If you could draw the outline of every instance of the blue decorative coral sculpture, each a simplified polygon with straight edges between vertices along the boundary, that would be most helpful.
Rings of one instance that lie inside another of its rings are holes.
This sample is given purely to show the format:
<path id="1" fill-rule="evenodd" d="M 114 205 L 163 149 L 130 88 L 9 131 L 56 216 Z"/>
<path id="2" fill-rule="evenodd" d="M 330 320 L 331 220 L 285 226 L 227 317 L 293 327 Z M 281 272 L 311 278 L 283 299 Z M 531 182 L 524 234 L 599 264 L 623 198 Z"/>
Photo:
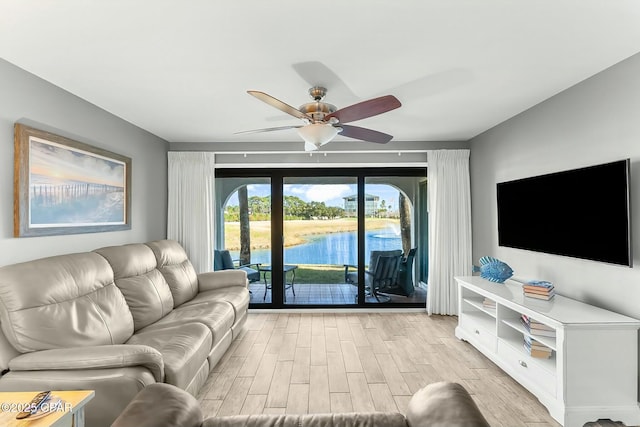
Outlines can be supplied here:
<path id="1" fill-rule="evenodd" d="M 486 256 L 479 259 L 480 266 L 473 266 L 473 272 L 480 272 L 480 277 L 493 282 L 501 283 L 513 276 L 513 270 L 504 262 L 492 257 Z"/>

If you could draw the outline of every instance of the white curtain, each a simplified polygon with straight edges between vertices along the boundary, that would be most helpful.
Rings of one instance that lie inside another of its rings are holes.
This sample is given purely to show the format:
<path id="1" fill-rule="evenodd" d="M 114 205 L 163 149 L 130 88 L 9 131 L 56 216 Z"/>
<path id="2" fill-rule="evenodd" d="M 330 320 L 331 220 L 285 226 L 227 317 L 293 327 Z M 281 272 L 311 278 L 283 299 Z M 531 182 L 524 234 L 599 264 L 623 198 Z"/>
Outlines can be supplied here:
<path id="1" fill-rule="evenodd" d="M 428 228 L 429 232 L 429 262 L 427 312 L 433 314 L 456 315 L 458 310 L 458 292 L 454 276 L 471 274 L 472 260 L 471 213 L 469 167 L 470 150 L 435 150 L 427 152 L 427 177 L 429 212 Z"/>
<path id="2" fill-rule="evenodd" d="M 213 270 L 214 215 L 214 154 L 203 152 L 168 152 L 168 201 L 167 238 L 178 241 L 185 249 L 195 269 L 199 273 Z"/>

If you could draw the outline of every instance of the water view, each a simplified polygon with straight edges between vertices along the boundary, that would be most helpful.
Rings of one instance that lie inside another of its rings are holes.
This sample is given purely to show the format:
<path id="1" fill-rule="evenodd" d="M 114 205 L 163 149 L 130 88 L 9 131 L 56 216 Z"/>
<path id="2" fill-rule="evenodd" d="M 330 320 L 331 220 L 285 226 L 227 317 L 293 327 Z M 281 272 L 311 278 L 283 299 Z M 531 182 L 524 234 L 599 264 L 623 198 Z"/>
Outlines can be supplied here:
<path id="1" fill-rule="evenodd" d="M 357 264 L 357 232 L 343 232 L 341 233 L 332 233 L 309 237 L 308 243 L 284 248 L 284 259 L 286 264 L 327 264 L 332 265 Z M 396 232 L 385 230 L 372 230 L 365 233 L 365 260 L 367 263 L 372 250 L 393 250 L 402 248 L 401 238 Z M 269 249 L 253 249 L 251 255 L 251 262 L 270 264 L 271 256 Z M 240 252 L 232 252 L 232 257 L 237 258 Z"/>
<path id="2" fill-rule="evenodd" d="M 285 264 L 308 265 L 357 265 L 358 190 L 355 178 L 337 178 L 328 183 L 322 181 L 300 182 L 298 178 L 286 178 L 284 182 L 282 203 Z M 225 247 L 231 251 L 233 258 L 240 259 L 239 250 L 242 243 L 241 230 L 249 231 L 250 236 L 245 241 L 245 245 L 251 246 L 251 263 L 271 264 L 271 215 L 272 203 L 269 184 L 243 186 L 228 199 L 224 212 L 225 228 Z M 405 218 L 410 215 L 408 207 L 401 211 L 401 196 L 399 190 L 387 184 L 368 184 L 365 190 L 364 204 L 365 228 L 365 263 L 369 261 L 371 250 L 397 250 L 402 248 L 400 229 L 401 215 Z M 244 225 L 241 216 L 244 212 Z"/>

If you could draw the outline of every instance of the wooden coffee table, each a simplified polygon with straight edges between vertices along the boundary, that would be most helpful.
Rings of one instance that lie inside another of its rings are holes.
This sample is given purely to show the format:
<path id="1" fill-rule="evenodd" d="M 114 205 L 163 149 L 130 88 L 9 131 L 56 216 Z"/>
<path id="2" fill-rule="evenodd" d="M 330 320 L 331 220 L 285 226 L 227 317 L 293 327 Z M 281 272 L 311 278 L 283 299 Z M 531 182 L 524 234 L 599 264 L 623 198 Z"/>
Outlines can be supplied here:
<path id="1" fill-rule="evenodd" d="M 52 391 L 50 400 L 44 404 L 42 408 L 47 411 L 47 415 L 42 416 L 38 414 L 22 420 L 17 420 L 16 416 L 33 398 L 40 391 L 24 392 L 0 392 L 0 426 L 5 427 L 85 427 L 84 407 L 95 395 L 94 390 L 78 390 L 76 391 Z"/>

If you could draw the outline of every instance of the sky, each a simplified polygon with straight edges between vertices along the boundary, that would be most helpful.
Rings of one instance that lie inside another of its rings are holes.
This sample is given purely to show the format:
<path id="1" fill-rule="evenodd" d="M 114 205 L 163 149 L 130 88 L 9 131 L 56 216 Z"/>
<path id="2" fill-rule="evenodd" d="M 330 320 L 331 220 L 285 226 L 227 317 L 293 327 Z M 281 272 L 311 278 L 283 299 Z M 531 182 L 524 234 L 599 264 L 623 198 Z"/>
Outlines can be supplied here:
<path id="1" fill-rule="evenodd" d="M 343 197 L 356 194 L 356 184 L 290 184 L 284 184 L 284 196 L 296 196 L 306 202 L 316 201 L 317 202 L 323 202 L 328 206 L 333 206 L 344 207 Z M 398 190 L 389 185 L 381 184 L 366 184 L 365 189 L 366 193 L 376 195 L 380 197 L 380 201 L 385 200 L 387 206 L 391 205 L 393 209 L 397 208 L 398 198 Z M 270 186 L 266 184 L 247 185 L 248 197 L 255 196 L 263 197 L 270 195 Z M 233 193 L 228 202 L 228 205 L 238 205 L 237 193 Z"/>
<path id="2" fill-rule="evenodd" d="M 30 143 L 30 152 L 29 156 L 30 172 L 32 174 L 31 183 L 46 184 L 64 184 L 70 181 L 102 184 L 123 187 L 125 182 L 125 167 L 123 163 L 107 159 L 99 155 L 68 147 L 49 141 L 42 140 L 31 136 Z"/>

